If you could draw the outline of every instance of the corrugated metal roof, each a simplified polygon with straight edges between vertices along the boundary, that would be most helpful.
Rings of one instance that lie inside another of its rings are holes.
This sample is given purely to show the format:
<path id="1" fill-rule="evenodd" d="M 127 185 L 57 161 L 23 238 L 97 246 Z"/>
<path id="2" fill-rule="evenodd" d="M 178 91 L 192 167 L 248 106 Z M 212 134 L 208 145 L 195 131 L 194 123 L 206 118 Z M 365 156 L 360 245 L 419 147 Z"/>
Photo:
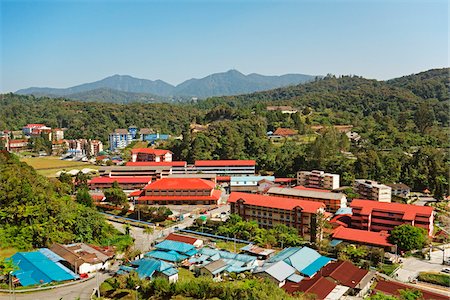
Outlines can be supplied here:
<path id="1" fill-rule="evenodd" d="M 195 246 L 185 243 L 176 241 L 168 240 L 164 240 L 164 241 L 155 245 L 155 248 L 170 251 L 175 251 L 183 254 L 187 254 L 188 255 L 187 253 L 192 250 L 195 250 Z M 192 255 L 195 254 L 194 252 Z"/>
<path id="2" fill-rule="evenodd" d="M 268 194 L 279 195 L 287 195 L 300 197 L 304 197 L 320 199 L 326 199 L 341 200 L 344 196 L 345 198 L 345 194 L 341 193 L 327 192 L 322 192 L 307 190 L 303 190 L 291 188 L 286 188 L 272 187 L 268 190 Z"/>
<path id="3" fill-rule="evenodd" d="M 296 283 L 297 283 L 304 279 L 304 277 L 300 275 L 296 274 L 293 274 L 287 278 L 288 280 L 293 282 Z"/>
<path id="4" fill-rule="evenodd" d="M 183 255 L 180 254 L 174 251 L 169 251 L 169 252 L 154 250 L 155 251 L 151 251 L 145 254 L 146 257 L 151 257 L 160 259 L 172 262 L 178 262 L 183 261 L 183 260 L 188 258 L 187 256 Z"/>
<path id="5" fill-rule="evenodd" d="M 255 271 L 258 273 L 261 272 L 264 272 L 268 274 L 280 282 L 283 281 L 296 272 L 294 268 L 283 261 L 279 261 L 272 264 L 268 264 L 264 266 L 259 271 Z"/>

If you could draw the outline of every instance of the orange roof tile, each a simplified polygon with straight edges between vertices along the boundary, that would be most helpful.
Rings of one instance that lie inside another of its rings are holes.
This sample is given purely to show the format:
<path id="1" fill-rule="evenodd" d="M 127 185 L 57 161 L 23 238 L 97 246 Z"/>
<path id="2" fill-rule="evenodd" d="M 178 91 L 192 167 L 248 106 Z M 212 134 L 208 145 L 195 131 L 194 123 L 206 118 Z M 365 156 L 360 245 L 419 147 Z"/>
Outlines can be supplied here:
<path id="1" fill-rule="evenodd" d="M 362 208 L 361 214 L 366 215 L 371 214 L 373 210 L 391 212 L 403 213 L 403 219 L 408 220 L 414 220 L 417 214 L 429 217 L 433 212 L 433 208 L 426 206 L 419 206 L 410 204 L 392 203 L 381 202 L 369 200 L 357 199 L 353 199 L 349 207 L 356 208 Z"/>
<path id="2" fill-rule="evenodd" d="M 389 234 L 385 232 L 377 232 L 348 228 L 340 226 L 335 229 L 333 234 L 333 238 L 343 240 L 360 243 L 375 245 L 386 247 L 387 246 L 393 246 L 388 241 Z"/>
<path id="3" fill-rule="evenodd" d="M 206 180 L 198 178 L 162 178 L 148 185 L 143 189 L 148 190 L 211 190 L 215 188 L 215 183 L 210 180 Z"/>
<path id="4" fill-rule="evenodd" d="M 133 149 L 130 151 L 134 154 L 135 153 L 140 153 L 153 154 L 157 156 L 161 156 L 166 154 L 169 153 L 173 153 L 169 150 L 160 149 L 146 148 L 135 148 L 137 149 Z"/>

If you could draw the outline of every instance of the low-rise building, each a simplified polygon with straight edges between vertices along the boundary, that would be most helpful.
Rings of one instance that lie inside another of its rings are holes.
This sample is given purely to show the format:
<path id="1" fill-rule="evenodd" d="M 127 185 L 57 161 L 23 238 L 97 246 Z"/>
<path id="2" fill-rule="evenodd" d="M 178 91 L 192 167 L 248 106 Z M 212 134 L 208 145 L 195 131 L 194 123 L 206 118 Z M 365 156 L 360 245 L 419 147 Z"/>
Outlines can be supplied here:
<path id="1" fill-rule="evenodd" d="M 205 276 L 211 277 L 216 280 L 220 280 L 221 279 L 221 275 L 225 270 L 227 267 L 227 265 L 224 260 L 220 259 L 213 261 L 206 264 L 200 268 L 200 275 Z"/>
<path id="2" fill-rule="evenodd" d="M 231 176 L 230 179 L 230 191 L 233 192 L 254 192 L 258 191 L 258 187 L 261 181 L 263 181 L 274 182 L 275 178 L 274 176 Z"/>
<path id="3" fill-rule="evenodd" d="M 263 248 L 256 245 L 250 244 L 248 244 L 240 249 L 241 251 L 253 256 L 255 256 L 260 260 L 265 260 L 271 257 L 275 252 L 275 251 L 276 250 Z"/>
<path id="4" fill-rule="evenodd" d="M 316 276 L 310 279 L 304 279 L 297 283 L 293 282 L 289 282 L 282 288 L 291 294 L 298 293 L 303 293 L 311 296 L 317 300 L 339 300 L 347 292 L 349 288 L 344 286 L 338 285 L 331 281 L 321 276 Z"/>
<path id="5" fill-rule="evenodd" d="M 345 194 L 341 193 L 335 193 L 328 190 L 320 190 L 316 189 L 299 187 L 297 188 L 288 188 L 272 187 L 267 192 L 269 195 L 286 198 L 290 198 L 294 199 L 311 201 L 323 203 L 326 207 L 327 211 L 331 212 L 335 212 L 340 208 L 347 206 L 347 199 Z"/>
<path id="6" fill-rule="evenodd" d="M 104 166 L 99 168 L 99 176 L 116 177 L 151 177 L 153 182 L 157 180 L 170 174 L 171 174 L 171 166 L 165 165 L 165 163 L 159 163 L 156 165 L 134 166 L 130 165 L 124 166 Z"/>
<path id="7" fill-rule="evenodd" d="M 95 177 L 88 181 L 88 185 L 89 189 L 94 190 L 98 190 L 107 188 L 111 188 L 115 182 L 124 190 L 131 190 L 142 189 L 152 181 L 152 177 L 145 177 L 141 176 L 135 177 L 115 177 L 101 176 L 99 177 Z"/>
<path id="8" fill-rule="evenodd" d="M 292 114 L 297 113 L 297 109 L 295 109 L 291 106 L 267 106 L 266 109 L 268 111 L 281 111 L 282 114 Z"/>
<path id="9" fill-rule="evenodd" d="M 333 190 L 334 189 L 338 189 L 340 185 L 340 176 L 337 174 L 325 173 L 324 171 L 314 170 L 312 171 L 301 171 L 297 172 L 297 184 L 302 186 L 314 188 L 320 188 Z"/>
<path id="10" fill-rule="evenodd" d="M 317 225 L 318 219 L 325 210 L 325 204 L 317 202 L 283 198 L 272 196 L 236 192 L 232 192 L 229 197 L 228 202 L 231 207 L 231 212 L 239 215 L 245 220 L 256 220 L 261 227 L 266 228 L 271 228 L 279 224 L 284 224 L 288 226 L 296 228 L 301 236 L 308 238 L 312 241 L 316 240 L 319 234 Z"/>
<path id="11" fill-rule="evenodd" d="M 203 246 L 203 240 L 193 237 L 176 233 L 170 233 L 166 238 L 166 240 L 168 240 L 186 243 L 194 246 L 197 248 L 199 248 Z"/>
<path id="12" fill-rule="evenodd" d="M 373 290 L 375 293 L 379 293 L 387 295 L 391 295 L 397 297 L 401 297 L 401 291 L 408 290 L 416 290 L 420 291 L 421 295 L 420 299 L 431 300 L 449 300 L 448 293 L 441 293 L 432 292 L 427 289 L 420 289 L 417 285 L 413 285 L 402 283 L 395 281 L 388 281 L 383 279 L 379 279 Z"/>
<path id="13" fill-rule="evenodd" d="M 29 140 L 25 139 L 16 140 L 12 139 L 14 140 L 8 140 L 7 149 L 12 152 L 17 152 L 29 149 Z"/>
<path id="14" fill-rule="evenodd" d="M 141 204 L 192 204 L 213 205 L 217 205 L 221 197 L 221 191 L 215 189 L 215 184 L 213 181 L 196 178 L 162 178 L 144 187 L 144 194 L 136 200 Z"/>
<path id="15" fill-rule="evenodd" d="M 386 184 L 391 188 L 391 192 L 392 196 L 395 196 L 403 198 L 409 198 L 410 196 L 411 191 L 410 187 L 405 184 L 401 183 L 397 184 Z"/>
<path id="16" fill-rule="evenodd" d="M 255 171 L 256 161 L 254 160 L 197 160 L 194 164 L 194 168 L 192 168 L 187 172 L 198 173 L 209 173 L 215 174 L 219 176 L 236 176 L 255 175 Z"/>
<path id="17" fill-rule="evenodd" d="M 117 274 L 127 274 L 131 272 L 136 272 L 140 279 L 151 279 L 155 277 L 161 277 L 165 278 L 170 282 L 178 282 L 178 271 L 174 265 L 161 260 L 145 257 L 145 258 L 133 261 L 131 261 L 129 266 L 122 265 L 117 272 Z"/>
<path id="18" fill-rule="evenodd" d="M 388 241 L 390 235 L 389 235 L 387 231 L 381 231 L 377 232 L 351 228 L 348 228 L 344 226 L 340 226 L 335 228 L 332 235 L 333 239 L 331 244 L 336 245 L 342 242 L 346 242 L 350 243 L 370 246 L 375 247 L 383 248 L 389 251 L 392 250 L 393 245 Z"/>
<path id="19" fill-rule="evenodd" d="M 278 262 L 268 263 L 261 267 L 255 270 L 255 275 L 261 277 L 265 278 L 270 280 L 276 284 L 280 287 L 284 286 L 289 277 L 295 274 L 296 270 L 291 266 L 283 261 L 276 261 Z"/>
<path id="20" fill-rule="evenodd" d="M 361 198 L 366 199 L 373 200 L 381 202 L 391 202 L 391 189 L 388 185 L 380 184 L 377 182 L 372 180 L 358 179 L 354 181 L 354 188 L 355 192 L 361 196 Z"/>
<path id="21" fill-rule="evenodd" d="M 425 229 L 430 237 L 433 233 L 433 228 L 434 220 L 433 207 L 412 205 L 411 204 L 389 203 L 378 202 L 367 200 L 354 199 L 350 205 L 352 209 L 351 227 L 358 229 L 372 231 L 390 231 L 395 227 L 404 224 L 408 224 Z"/>
<path id="22" fill-rule="evenodd" d="M 171 151 L 167 150 L 148 148 L 136 148 L 138 149 L 133 149 L 131 150 L 132 158 L 132 162 L 172 162 L 172 157 L 173 153 Z"/>

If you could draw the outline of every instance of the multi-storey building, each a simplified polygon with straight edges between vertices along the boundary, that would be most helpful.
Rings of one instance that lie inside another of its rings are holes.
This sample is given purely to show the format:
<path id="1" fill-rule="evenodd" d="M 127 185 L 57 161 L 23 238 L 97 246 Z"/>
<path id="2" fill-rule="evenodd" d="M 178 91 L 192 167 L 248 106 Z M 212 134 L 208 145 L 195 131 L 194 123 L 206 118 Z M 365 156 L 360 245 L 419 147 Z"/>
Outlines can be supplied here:
<path id="1" fill-rule="evenodd" d="M 362 179 L 358 179 L 354 181 L 354 188 L 355 192 L 359 194 L 361 198 L 366 199 L 373 200 L 381 202 L 391 202 L 391 189 L 388 185 L 380 184 L 375 181 Z"/>
<path id="2" fill-rule="evenodd" d="M 88 181 L 88 185 L 89 189 L 94 190 L 98 190 L 107 188 L 111 188 L 115 181 L 123 190 L 132 190 L 141 189 L 151 182 L 152 177 L 146 177 L 142 176 L 134 177 L 113 177 L 104 176 L 100 177 L 96 177 Z"/>
<path id="3" fill-rule="evenodd" d="M 335 193 L 328 190 L 322 190 L 307 188 L 286 188 L 272 187 L 267 192 L 269 195 L 286 198 L 290 198 L 311 201 L 324 203 L 328 212 L 335 212 L 342 207 L 346 207 L 347 203 L 347 199 L 344 193 Z"/>
<path id="4" fill-rule="evenodd" d="M 297 184 L 302 186 L 314 188 L 321 188 L 333 190 L 339 188 L 340 175 L 336 174 L 325 173 L 324 171 L 312 170 L 314 171 L 299 171 L 297 174 Z"/>
<path id="5" fill-rule="evenodd" d="M 426 206 L 419 206 L 407 204 L 378 202 L 367 200 L 354 199 L 350 206 L 352 208 L 351 227 L 364 230 L 373 231 L 390 231 L 395 227 L 404 224 L 408 224 L 425 229 L 431 237 L 433 231 L 433 220 L 434 222 L 433 208 Z"/>
<path id="6" fill-rule="evenodd" d="M 261 227 L 266 228 L 271 228 L 279 224 L 284 224 L 297 229 L 302 237 L 308 238 L 312 241 L 316 241 L 319 234 L 317 224 L 319 216 L 317 216 L 325 211 L 325 204 L 318 202 L 282 198 L 271 196 L 238 192 L 232 192 L 228 200 L 231 207 L 231 213 L 238 214 L 245 220 L 256 220 Z"/>
<path id="7" fill-rule="evenodd" d="M 8 151 L 15 152 L 17 152 L 28 149 L 29 147 L 29 140 L 25 139 L 20 139 L 18 140 L 8 140 L 7 147 L 6 147 Z"/>
<path id="8" fill-rule="evenodd" d="M 117 149 L 122 149 L 129 145 L 132 141 L 132 134 L 126 129 L 116 129 L 114 132 L 109 135 L 109 141 L 110 149 L 111 151 L 115 151 Z"/>
<path id="9" fill-rule="evenodd" d="M 161 178 L 171 174 L 171 166 L 167 166 L 163 163 L 159 163 L 155 166 L 108 166 L 99 168 L 99 175 L 105 177 L 151 177 L 153 182 L 154 181 Z"/>
<path id="10" fill-rule="evenodd" d="M 27 136 L 31 136 L 33 134 L 41 134 L 39 133 L 43 130 L 52 129 L 50 128 L 45 126 L 45 124 L 28 124 L 22 128 L 23 134 Z"/>
<path id="11" fill-rule="evenodd" d="M 256 164 L 255 160 L 198 160 L 194 162 L 194 166 L 184 170 L 177 170 L 177 172 L 194 173 L 206 173 L 215 174 L 219 176 L 223 175 L 234 176 L 251 175 L 255 175 L 255 166 Z"/>
<path id="12" fill-rule="evenodd" d="M 394 196 L 405 198 L 409 198 L 411 190 L 410 187 L 405 184 L 401 183 L 397 184 L 388 184 L 387 187 L 388 185 L 391 189 L 391 193 L 393 197 Z"/>
<path id="13" fill-rule="evenodd" d="M 58 128 L 54 128 L 53 130 L 52 128 L 52 140 L 55 141 L 60 141 L 64 139 L 64 131 L 62 129 Z"/>
<path id="14" fill-rule="evenodd" d="M 66 145 L 69 153 L 79 156 L 97 156 L 99 152 L 103 151 L 103 146 L 102 142 L 98 140 L 77 139 L 75 140 L 65 140 Z"/>
<path id="15" fill-rule="evenodd" d="M 140 148 L 136 149 L 132 149 L 131 154 L 132 152 L 132 162 L 172 162 L 172 157 L 173 153 L 171 151 L 167 150 L 156 149 L 150 148 Z"/>
<path id="16" fill-rule="evenodd" d="M 144 187 L 143 194 L 137 200 L 139 204 L 184 204 L 217 205 L 221 197 L 221 191 L 215 189 L 215 183 L 210 180 L 206 180 L 198 178 L 162 178 Z"/>

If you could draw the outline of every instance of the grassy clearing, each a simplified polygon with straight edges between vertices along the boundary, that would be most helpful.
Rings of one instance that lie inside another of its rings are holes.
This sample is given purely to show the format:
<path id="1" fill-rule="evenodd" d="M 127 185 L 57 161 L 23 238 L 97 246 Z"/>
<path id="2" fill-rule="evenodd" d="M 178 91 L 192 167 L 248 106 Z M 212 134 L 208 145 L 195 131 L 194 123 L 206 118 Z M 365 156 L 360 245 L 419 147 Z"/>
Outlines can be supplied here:
<path id="1" fill-rule="evenodd" d="M 178 271 L 179 281 L 188 281 L 195 278 L 194 273 L 184 268 L 178 268 Z"/>
<path id="2" fill-rule="evenodd" d="M 10 257 L 15 254 L 15 253 L 19 251 L 15 248 L 10 247 L 6 248 L 0 248 L 0 258 L 5 258 Z"/>
<path id="3" fill-rule="evenodd" d="M 435 284 L 447 287 L 450 287 L 450 275 L 441 273 L 425 272 L 420 272 L 418 278 L 419 281 Z"/>
<path id="4" fill-rule="evenodd" d="M 88 168 L 97 169 L 100 167 L 85 162 L 71 161 L 60 160 L 59 157 L 50 156 L 48 157 L 34 157 L 20 158 L 21 161 L 26 163 L 31 166 L 40 174 L 47 177 L 56 177 L 56 173 L 59 171 L 66 170 Z"/>
<path id="5" fill-rule="evenodd" d="M 382 264 L 378 269 L 378 271 L 382 273 L 387 275 L 391 275 L 399 266 L 399 264 Z"/>
<path id="6" fill-rule="evenodd" d="M 231 252 L 235 252 L 235 244 L 234 242 L 224 241 L 219 241 L 215 243 L 217 248 L 226 250 Z M 247 245 L 248 244 L 240 243 L 236 243 L 236 252 L 239 252 L 239 249 Z"/>
<path id="7" fill-rule="evenodd" d="M 148 142 L 142 141 L 138 142 L 136 142 L 133 146 L 132 148 L 134 149 L 141 148 L 147 148 L 148 146 Z"/>

